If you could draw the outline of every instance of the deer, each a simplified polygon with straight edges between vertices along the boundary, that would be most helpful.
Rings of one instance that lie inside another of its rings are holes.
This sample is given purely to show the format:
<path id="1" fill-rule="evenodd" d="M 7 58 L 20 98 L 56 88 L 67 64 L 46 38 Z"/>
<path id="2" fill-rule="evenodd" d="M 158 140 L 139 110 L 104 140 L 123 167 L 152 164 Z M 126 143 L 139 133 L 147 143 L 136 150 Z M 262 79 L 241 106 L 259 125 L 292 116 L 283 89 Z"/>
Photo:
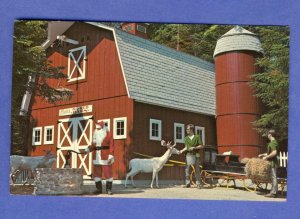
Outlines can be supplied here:
<path id="1" fill-rule="evenodd" d="M 56 160 L 56 156 L 55 155 L 51 153 L 51 149 L 50 151 L 46 151 L 46 154 L 43 156 L 30 157 L 26 156 L 12 155 L 10 157 L 10 178 L 12 182 L 13 186 L 17 177 L 22 171 L 27 170 L 28 170 L 30 175 L 28 176 L 34 175 L 34 172 L 36 168 L 40 168 L 51 167 Z M 27 181 L 23 184 L 24 186 L 27 182 Z"/>
<path id="2" fill-rule="evenodd" d="M 127 173 L 125 183 L 125 188 L 127 188 L 127 181 L 130 176 L 131 178 L 131 182 L 133 187 L 136 187 L 133 181 L 133 177 L 139 173 L 141 172 L 146 173 L 151 173 L 152 171 L 152 179 L 150 187 L 153 189 L 153 183 L 155 178 L 156 180 L 156 187 L 159 188 L 158 183 L 158 173 L 163 167 L 167 161 L 168 161 L 172 154 L 180 154 L 180 152 L 175 148 L 176 144 L 176 141 L 172 146 L 170 140 L 167 144 L 164 140 L 162 140 L 160 145 L 167 147 L 168 150 L 160 157 L 155 157 L 148 159 L 143 159 L 135 158 L 131 160 L 130 159 L 129 166 L 130 172 Z"/>

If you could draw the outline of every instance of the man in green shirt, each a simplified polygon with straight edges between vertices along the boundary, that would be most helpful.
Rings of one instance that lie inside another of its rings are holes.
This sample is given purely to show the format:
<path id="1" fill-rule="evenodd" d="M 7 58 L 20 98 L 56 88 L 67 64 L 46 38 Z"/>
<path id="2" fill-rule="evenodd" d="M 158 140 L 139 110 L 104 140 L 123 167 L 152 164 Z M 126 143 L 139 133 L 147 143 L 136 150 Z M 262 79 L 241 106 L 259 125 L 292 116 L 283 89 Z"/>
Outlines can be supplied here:
<path id="1" fill-rule="evenodd" d="M 269 194 L 265 195 L 265 197 L 276 197 L 277 195 L 278 186 L 277 181 L 277 156 L 278 144 L 274 136 L 275 136 L 275 130 L 269 130 L 267 134 L 267 136 L 270 141 L 268 145 L 267 146 L 267 153 L 261 154 L 258 155 L 258 157 L 269 161 L 271 165 L 271 172 L 272 186 L 271 190 Z"/>
<path id="2" fill-rule="evenodd" d="M 187 152 L 186 155 L 186 162 L 185 175 L 186 179 L 185 183 L 185 187 L 188 188 L 191 186 L 190 177 L 190 165 L 194 165 L 195 169 L 196 181 L 197 188 L 201 189 L 203 186 L 200 179 L 200 170 L 199 166 L 200 162 L 200 156 L 199 149 L 203 148 L 204 147 L 201 139 L 199 135 L 198 134 L 194 134 L 194 126 L 193 124 L 189 124 L 186 129 L 187 135 L 184 140 L 185 140 L 185 146 L 180 152 L 180 153 Z"/>

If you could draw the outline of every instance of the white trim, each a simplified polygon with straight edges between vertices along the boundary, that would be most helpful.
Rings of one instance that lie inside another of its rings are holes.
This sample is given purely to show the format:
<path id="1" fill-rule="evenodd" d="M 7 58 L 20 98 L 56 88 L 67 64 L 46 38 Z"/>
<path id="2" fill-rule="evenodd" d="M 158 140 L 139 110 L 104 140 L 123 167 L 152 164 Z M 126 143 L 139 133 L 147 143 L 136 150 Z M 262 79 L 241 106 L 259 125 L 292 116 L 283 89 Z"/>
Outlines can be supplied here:
<path id="1" fill-rule="evenodd" d="M 45 146 L 47 144 L 53 144 L 54 142 L 54 125 L 50 126 L 44 126 L 44 142 Z M 52 137 L 51 135 L 52 139 L 49 141 L 47 141 L 47 132 L 48 130 L 52 130 Z"/>
<path id="2" fill-rule="evenodd" d="M 113 138 L 116 139 L 126 139 L 127 135 L 127 117 L 120 117 L 118 118 L 114 118 L 113 121 Z M 124 122 L 124 134 L 122 135 L 117 135 L 117 122 L 118 122 L 120 121 Z"/>
<path id="3" fill-rule="evenodd" d="M 65 21 L 49 21 L 48 23 L 48 27 L 47 40 L 41 45 L 45 50 L 50 46 L 51 46 L 56 39 L 57 35 L 60 35 L 66 32 L 75 22 Z"/>
<path id="4" fill-rule="evenodd" d="M 138 24 L 137 23 L 136 30 L 142 33 L 147 34 L 147 28 L 142 25 Z M 142 30 L 144 27 L 145 32 L 138 29 L 138 27 L 142 27 Z"/>
<path id="5" fill-rule="evenodd" d="M 112 27 L 106 26 L 99 23 L 93 22 L 83 22 L 94 26 L 100 27 L 107 30 L 114 31 L 114 28 Z"/>
<path id="6" fill-rule="evenodd" d="M 197 126 L 195 126 L 195 134 L 197 134 L 197 130 L 201 130 L 202 132 L 202 142 L 205 146 L 205 127 Z"/>
<path id="7" fill-rule="evenodd" d="M 83 116 L 81 117 L 67 118 L 57 120 L 60 122 L 69 122 L 74 120 L 75 119 L 82 120 L 86 120 L 91 118 L 94 116 Z"/>
<path id="8" fill-rule="evenodd" d="M 134 30 L 133 23 L 129 24 L 124 26 L 124 30 L 123 28 L 122 26 L 122 30 L 126 31 L 125 32 L 131 31 Z"/>
<path id="9" fill-rule="evenodd" d="M 104 121 L 102 122 L 107 123 L 107 127 L 109 131 L 111 130 L 110 126 L 111 128 L 110 123 L 110 119 L 101 119 L 96 121 L 99 122 Z"/>
<path id="10" fill-rule="evenodd" d="M 115 31 L 113 28 L 112 30 L 114 37 L 117 51 L 120 63 L 123 76 L 123 77 L 125 84 L 128 97 L 129 98 L 131 98 L 129 91 L 127 82 L 125 73 L 124 68 L 123 66 L 121 57 L 119 49 L 118 42 Z"/>
<path id="11" fill-rule="evenodd" d="M 59 112 L 59 116 L 73 115 L 77 114 L 81 114 L 88 113 L 93 111 L 93 105 L 86 105 L 82 106 L 75 107 L 60 109 Z"/>
<path id="12" fill-rule="evenodd" d="M 81 116 L 83 117 L 66 118 L 57 120 L 59 121 L 57 131 L 58 138 L 57 143 L 57 148 L 60 150 L 57 150 L 57 168 L 63 168 L 66 161 L 62 151 L 73 149 L 72 150 L 79 152 L 86 149 L 90 145 L 92 144 L 93 121 L 92 118 L 94 116 Z M 81 168 L 85 170 L 87 174 L 82 177 L 85 178 L 91 178 L 87 175 L 91 175 L 92 165 L 92 153 L 84 154 L 80 154 L 72 153 L 71 160 L 71 168 Z M 70 146 L 64 146 L 64 148 L 62 144 L 66 138 Z M 63 127 L 65 126 L 62 124 L 67 122 L 71 122 L 68 128 Z M 80 122 L 84 120 L 88 121 L 87 122 L 84 127 Z M 72 131 L 72 136 L 69 136 L 71 129 Z M 87 165 L 85 162 L 87 158 L 88 160 Z M 84 140 L 84 145 L 82 140 Z M 81 135 L 77 134 L 81 133 Z"/>
<path id="13" fill-rule="evenodd" d="M 48 39 L 43 43 L 42 43 L 41 47 L 46 50 L 47 49 L 49 45 L 46 44 L 50 44 L 50 39 Z"/>
<path id="14" fill-rule="evenodd" d="M 185 133 L 185 125 L 181 123 L 174 123 L 174 142 L 179 143 L 184 143 Z M 178 127 L 182 129 L 181 134 L 182 134 L 182 138 L 181 139 L 177 139 L 176 136 L 176 128 Z"/>
<path id="15" fill-rule="evenodd" d="M 77 139 L 77 128 L 72 134 L 72 136 L 68 136 L 67 134 L 69 133 L 71 129 L 73 129 L 74 124 L 75 124 L 79 123 L 77 122 L 83 120 L 88 120 L 92 118 L 94 116 L 81 116 L 83 117 L 79 117 L 60 119 L 58 121 L 58 133 L 57 148 L 61 149 L 62 150 L 71 150 L 69 149 L 77 150 L 77 141 L 79 141 L 82 139 Z M 68 147 L 62 147 L 62 142 L 63 142 L 66 137 L 67 139 L 70 144 L 70 146 Z M 70 126 L 66 129 L 65 128 L 63 125 L 64 122 L 71 122 Z M 92 137 L 92 123 L 90 126 L 90 137 L 89 135 L 90 141 L 91 141 Z M 61 140 L 61 131 L 63 131 L 63 137 Z M 87 138 L 86 134 L 81 136 Z M 74 140 L 76 136 L 76 142 L 73 141 L 73 138 Z M 80 149 L 84 149 L 87 145 L 82 148 L 78 148 Z M 83 131 L 81 125 L 80 127 L 82 131 Z M 90 146 L 91 142 L 89 142 L 88 143 Z M 72 148 L 74 147 L 74 144 L 76 148 Z M 91 121 L 88 122 L 92 122 L 92 119 Z"/>
<path id="16" fill-rule="evenodd" d="M 68 57 L 68 82 L 76 81 L 78 80 L 85 79 L 86 73 L 86 46 L 83 46 L 69 50 Z M 76 68 L 77 68 L 81 76 L 72 78 L 74 71 L 75 73 Z M 78 58 L 75 58 L 73 54 L 72 53 L 76 51 L 80 51 L 81 50 L 80 54 Z M 79 65 L 81 58 L 83 62 L 83 65 L 82 70 Z M 71 57 L 74 64 L 72 71 L 71 70 Z"/>
<path id="17" fill-rule="evenodd" d="M 68 38 L 64 35 L 59 35 L 58 34 L 57 39 L 71 44 L 77 45 L 80 43 L 78 41 L 71 39 Z"/>
<path id="18" fill-rule="evenodd" d="M 151 140 L 155 140 L 159 141 L 161 140 L 162 132 L 162 122 L 161 120 L 153 119 L 150 118 L 149 123 L 149 139 Z M 153 136 L 152 133 L 152 124 L 158 124 L 158 136 Z"/>
<path id="19" fill-rule="evenodd" d="M 41 145 L 42 143 L 42 127 L 35 127 L 33 128 L 32 137 L 32 145 L 36 146 L 37 145 Z M 37 143 L 35 140 L 35 137 L 36 131 L 39 131 L 40 135 L 40 139 Z"/>

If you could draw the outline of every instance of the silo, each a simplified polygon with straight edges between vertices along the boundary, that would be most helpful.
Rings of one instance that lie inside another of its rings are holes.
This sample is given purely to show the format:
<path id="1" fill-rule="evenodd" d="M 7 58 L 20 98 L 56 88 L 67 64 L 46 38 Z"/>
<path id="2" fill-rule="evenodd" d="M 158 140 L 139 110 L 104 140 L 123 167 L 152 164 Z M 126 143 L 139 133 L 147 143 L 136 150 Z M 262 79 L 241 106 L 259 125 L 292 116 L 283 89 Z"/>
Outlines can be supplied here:
<path id="1" fill-rule="evenodd" d="M 260 153 L 263 146 L 263 139 L 256 131 L 252 123 L 261 115 L 261 103 L 254 95 L 254 90 L 249 86 L 250 76 L 258 70 L 255 64 L 256 58 L 262 55 L 262 47 L 259 39 L 254 33 L 250 32 L 239 26 L 236 26 L 218 39 L 214 53 L 216 77 L 216 113 L 217 135 L 217 141 L 219 153 L 231 150 L 233 154 L 240 155 L 240 159 L 246 157 L 255 157 Z"/>

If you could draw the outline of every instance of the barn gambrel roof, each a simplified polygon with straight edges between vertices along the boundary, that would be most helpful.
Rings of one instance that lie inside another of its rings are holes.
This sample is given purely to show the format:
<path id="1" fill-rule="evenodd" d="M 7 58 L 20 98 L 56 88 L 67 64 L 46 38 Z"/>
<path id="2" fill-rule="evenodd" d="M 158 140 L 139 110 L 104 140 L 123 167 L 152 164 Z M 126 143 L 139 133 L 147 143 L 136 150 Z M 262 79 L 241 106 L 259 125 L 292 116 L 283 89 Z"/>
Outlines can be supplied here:
<path id="1" fill-rule="evenodd" d="M 201 59 L 148 40 L 142 38 L 125 32 L 116 28 L 112 28 L 95 22 L 89 22 L 87 23 L 102 28 L 108 29 L 113 31 L 119 55 L 124 77 L 128 92 L 128 96 L 136 101 L 171 108 L 187 111 L 210 115 L 215 115 L 215 81 L 214 64 Z"/>
<path id="2" fill-rule="evenodd" d="M 130 97 L 138 101 L 188 111 L 212 115 L 215 115 L 215 82 L 214 65 L 195 57 L 175 50 L 125 32 L 120 30 L 115 30 L 116 38 L 128 88 Z"/>

